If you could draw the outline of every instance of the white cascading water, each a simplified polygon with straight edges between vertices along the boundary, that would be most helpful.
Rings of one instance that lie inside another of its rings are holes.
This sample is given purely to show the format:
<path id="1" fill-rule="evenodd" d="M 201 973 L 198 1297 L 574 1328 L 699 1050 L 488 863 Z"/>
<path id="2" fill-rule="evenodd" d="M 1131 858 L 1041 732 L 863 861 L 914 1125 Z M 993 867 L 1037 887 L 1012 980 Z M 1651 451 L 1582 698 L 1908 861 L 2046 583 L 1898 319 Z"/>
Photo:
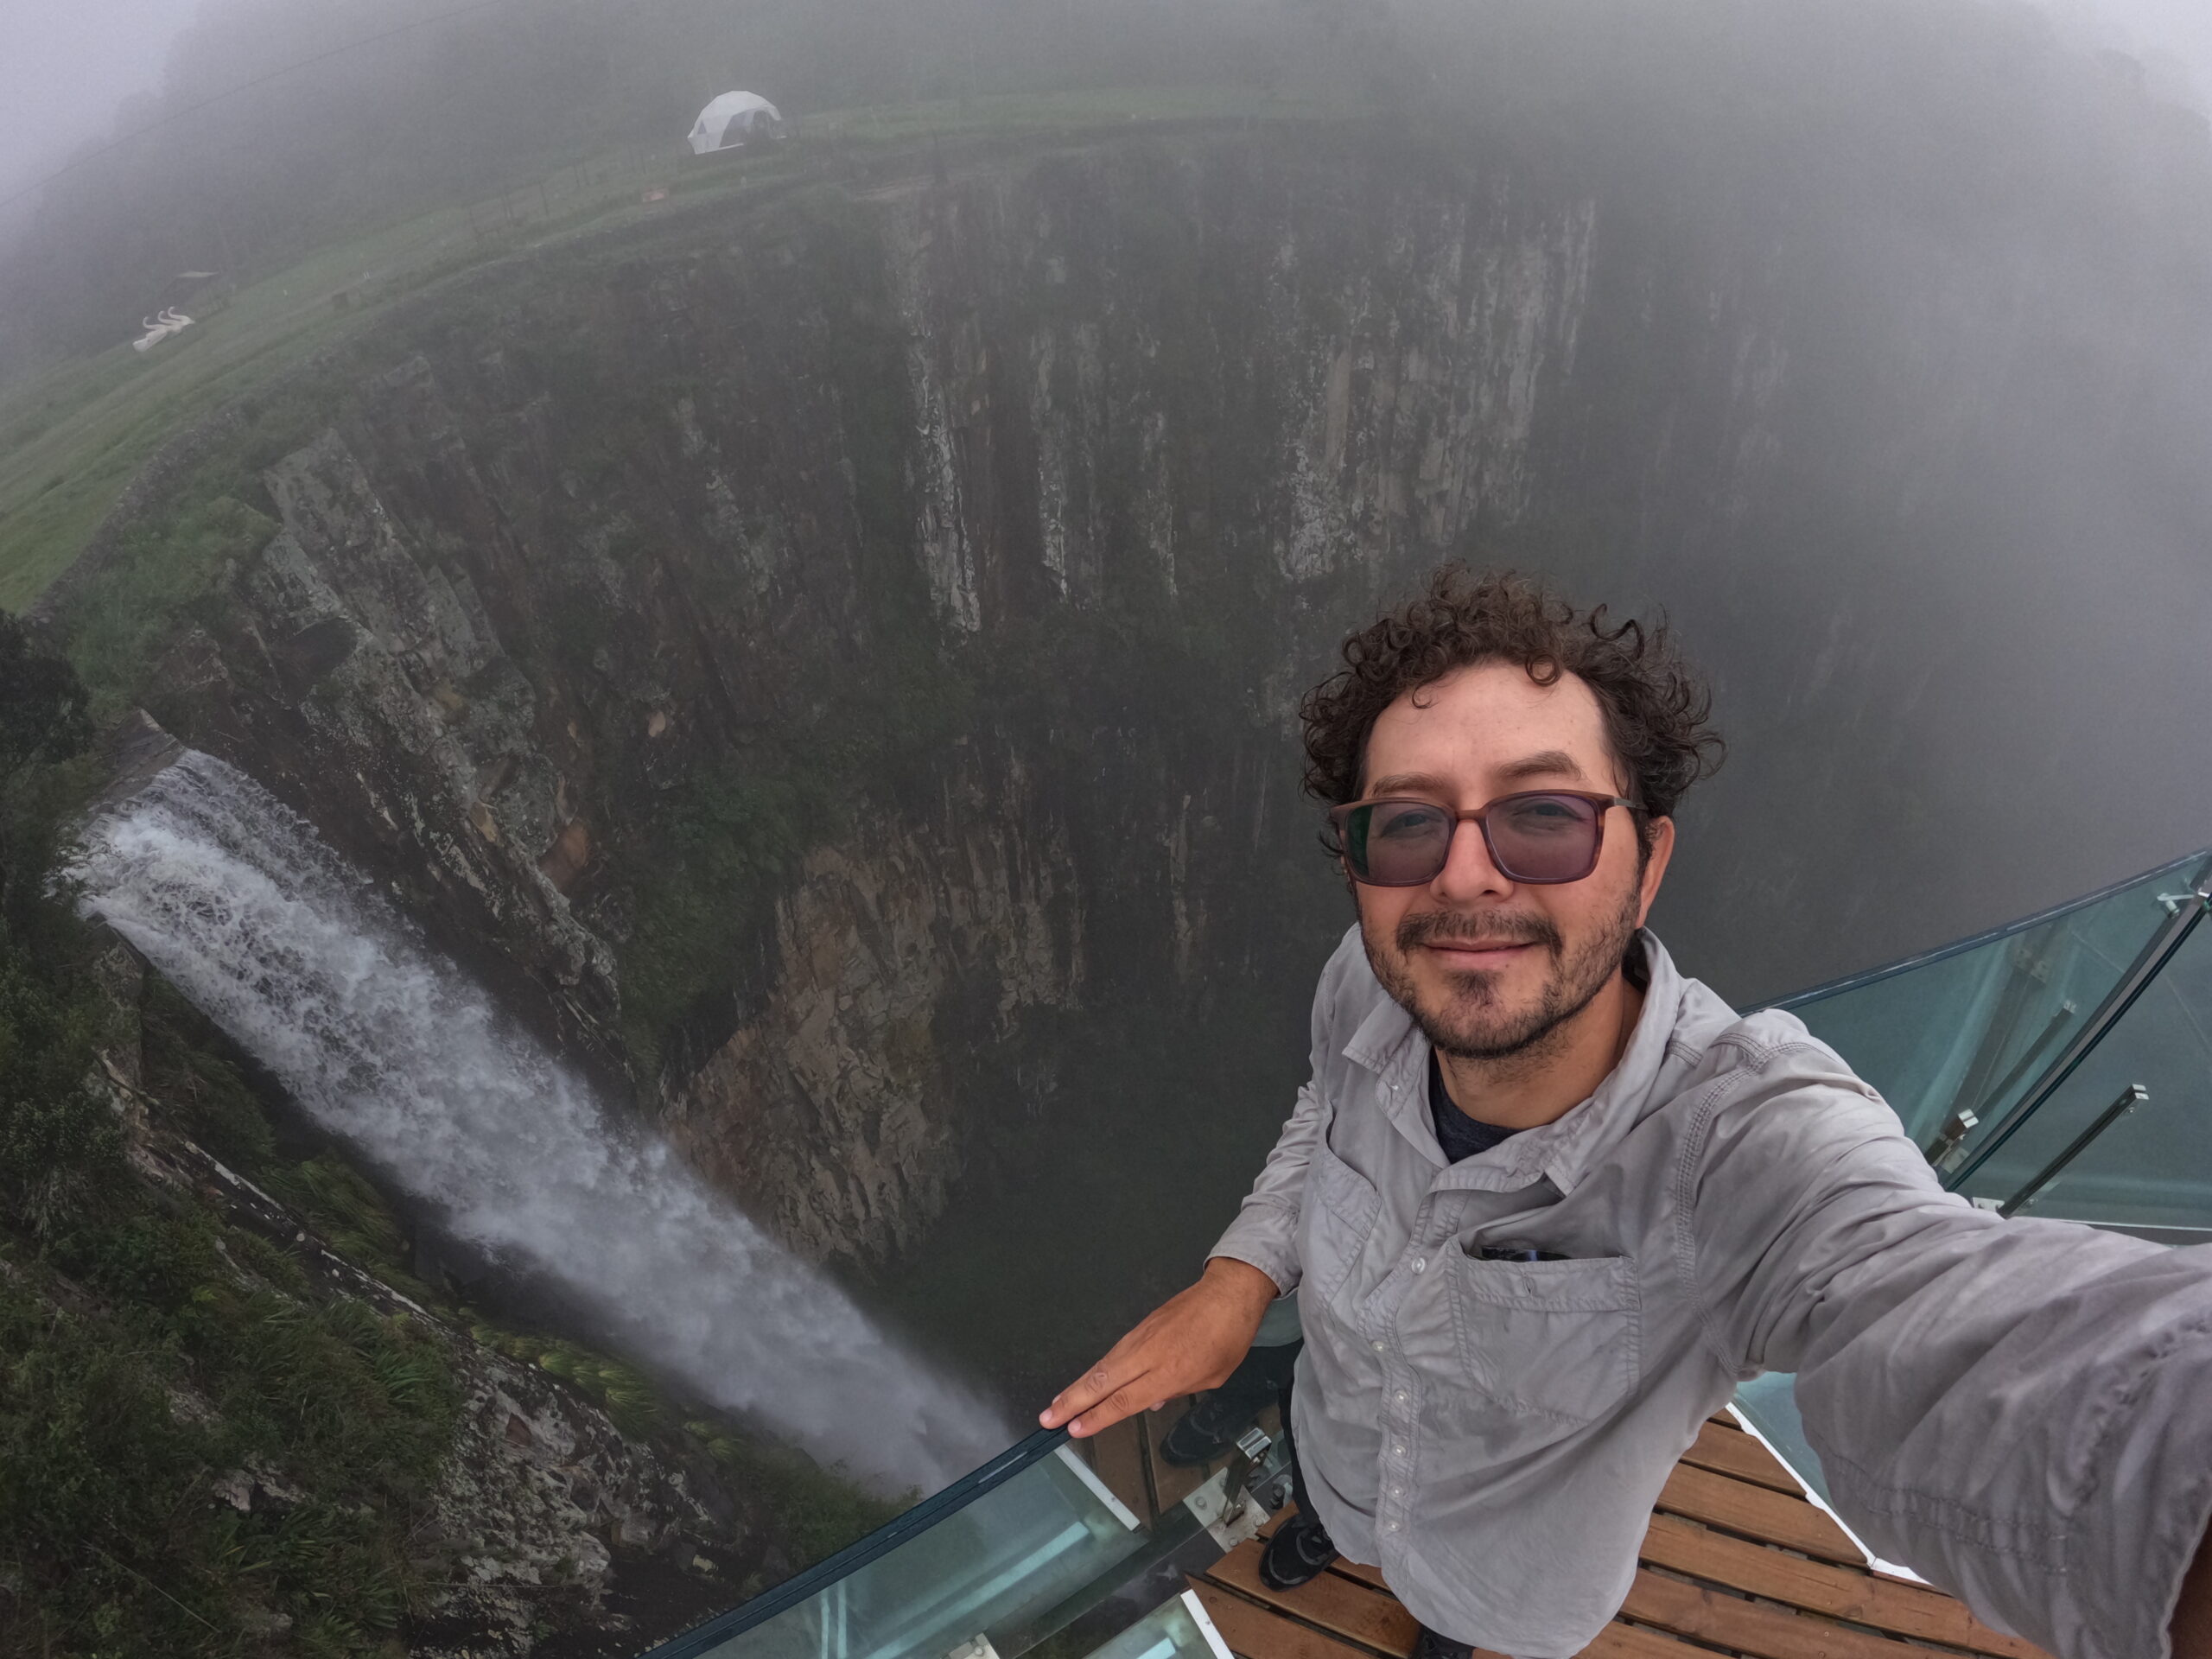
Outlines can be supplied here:
<path id="1" fill-rule="evenodd" d="M 879 1488 L 932 1491 L 1005 1447 L 1014 1435 L 980 1400 L 900 1350 L 821 1271 L 790 1255 L 698 1179 L 662 1141 L 616 1126 L 575 1073 L 500 1015 L 484 990 L 429 950 L 370 884 L 322 843 L 308 823 L 225 762 L 189 751 L 83 830 L 71 869 L 86 910 L 101 917 L 289 1087 L 307 1112 L 435 1209 L 452 1231 L 505 1261 L 551 1275 L 602 1319 L 615 1343 L 721 1405 L 748 1413 Z"/>

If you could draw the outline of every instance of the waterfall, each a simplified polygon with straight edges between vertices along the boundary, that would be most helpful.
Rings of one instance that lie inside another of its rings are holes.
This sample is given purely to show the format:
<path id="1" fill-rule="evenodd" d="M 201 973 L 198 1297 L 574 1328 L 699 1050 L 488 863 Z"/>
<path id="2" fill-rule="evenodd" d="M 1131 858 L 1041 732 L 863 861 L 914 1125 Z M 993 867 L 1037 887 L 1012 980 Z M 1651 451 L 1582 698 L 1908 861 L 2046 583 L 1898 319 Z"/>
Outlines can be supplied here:
<path id="1" fill-rule="evenodd" d="M 575 1072 L 500 1014 L 483 989 L 435 953 L 372 886 L 319 840 L 311 827 L 238 771 L 189 750 L 135 792 L 97 813 L 81 833 L 70 870 L 86 910 L 102 918 L 286 1085 L 308 1113 L 430 1207 L 452 1231 L 505 1262 L 552 1276 L 599 1319 L 622 1349 L 721 1405 L 748 1413 L 880 1488 L 934 1490 L 1007 1446 L 1014 1436 L 976 1397 L 920 1363 L 876 1328 L 824 1273 L 790 1255 L 702 1180 L 661 1141 L 617 1124 Z"/>

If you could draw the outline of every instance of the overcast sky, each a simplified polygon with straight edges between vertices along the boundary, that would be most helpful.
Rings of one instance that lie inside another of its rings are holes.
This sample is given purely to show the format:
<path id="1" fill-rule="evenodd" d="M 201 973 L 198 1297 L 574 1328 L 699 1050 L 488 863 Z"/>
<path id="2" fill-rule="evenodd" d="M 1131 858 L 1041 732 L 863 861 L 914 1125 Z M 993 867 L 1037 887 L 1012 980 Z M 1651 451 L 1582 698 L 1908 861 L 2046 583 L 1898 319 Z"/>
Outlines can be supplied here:
<path id="1" fill-rule="evenodd" d="M 166 49 L 196 9 L 197 0 L 0 0 L 0 195 L 10 194 L 51 169 L 73 143 L 105 130 L 118 103 L 129 94 L 157 86 Z"/>
<path id="2" fill-rule="evenodd" d="M 9 196 L 53 168 L 72 144 L 107 131 L 117 105 L 127 96 L 157 86 L 166 48 L 194 10 L 199 0 L 0 0 L 0 197 Z M 2044 0 L 2054 10 L 2091 17 L 2102 37 L 2153 60 L 2163 59 L 2196 89 L 2200 104 L 2212 104 L 2212 0 Z"/>

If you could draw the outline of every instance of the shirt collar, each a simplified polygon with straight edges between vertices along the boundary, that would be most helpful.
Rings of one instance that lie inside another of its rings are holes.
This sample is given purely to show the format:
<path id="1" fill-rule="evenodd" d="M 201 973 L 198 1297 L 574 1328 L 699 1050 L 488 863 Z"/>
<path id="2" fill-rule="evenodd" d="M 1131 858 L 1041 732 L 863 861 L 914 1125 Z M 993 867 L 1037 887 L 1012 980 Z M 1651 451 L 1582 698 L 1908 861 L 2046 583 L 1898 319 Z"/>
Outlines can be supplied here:
<path id="1" fill-rule="evenodd" d="M 1650 975 L 1640 1016 L 1620 1058 L 1592 1095 L 1550 1123 L 1520 1132 L 1496 1148 L 1450 1166 L 1437 1142 L 1427 1099 L 1427 1072 L 1431 1046 L 1409 1014 L 1387 994 L 1360 1023 L 1344 1049 L 1346 1058 L 1376 1074 L 1382 1109 L 1405 1136 L 1443 1172 L 1440 1185 L 1506 1192 L 1548 1177 L 1562 1194 L 1572 1191 L 1595 1161 L 1637 1121 L 1665 1061 L 1667 1047 L 1681 1017 L 1685 983 L 1656 936 L 1644 929 L 1638 933 Z"/>

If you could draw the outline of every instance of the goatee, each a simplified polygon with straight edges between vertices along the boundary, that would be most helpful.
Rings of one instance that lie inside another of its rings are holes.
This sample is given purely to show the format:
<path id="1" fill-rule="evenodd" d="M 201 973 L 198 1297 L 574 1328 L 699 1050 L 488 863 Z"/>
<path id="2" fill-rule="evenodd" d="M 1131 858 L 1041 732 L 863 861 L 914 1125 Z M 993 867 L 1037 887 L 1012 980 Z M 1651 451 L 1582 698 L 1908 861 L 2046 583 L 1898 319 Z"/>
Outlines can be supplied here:
<path id="1" fill-rule="evenodd" d="M 1636 934 L 1641 893 L 1631 885 L 1620 911 L 1571 950 L 1555 925 L 1541 915 L 1503 912 L 1478 917 L 1440 911 L 1412 912 L 1402 918 L 1384 950 L 1363 922 L 1363 940 L 1371 967 L 1386 991 L 1410 1014 L 1436 1050 L 1452 1058 L 1491 1061 L 1529 1053 L 1588 1007 L 1623 964 Z M 1503 970 L 1450 971 L 1440 1006 L 1430 1007 L 1417 984 L 1412 964 L 1414 952 L 1425 945 L 1446 943 L 1471 945 L 1533 945 L 1545 950 L 1552 966 L 1535 1002 L 1517 1013 L 1503 1007 L 1498 996 Z"/>

